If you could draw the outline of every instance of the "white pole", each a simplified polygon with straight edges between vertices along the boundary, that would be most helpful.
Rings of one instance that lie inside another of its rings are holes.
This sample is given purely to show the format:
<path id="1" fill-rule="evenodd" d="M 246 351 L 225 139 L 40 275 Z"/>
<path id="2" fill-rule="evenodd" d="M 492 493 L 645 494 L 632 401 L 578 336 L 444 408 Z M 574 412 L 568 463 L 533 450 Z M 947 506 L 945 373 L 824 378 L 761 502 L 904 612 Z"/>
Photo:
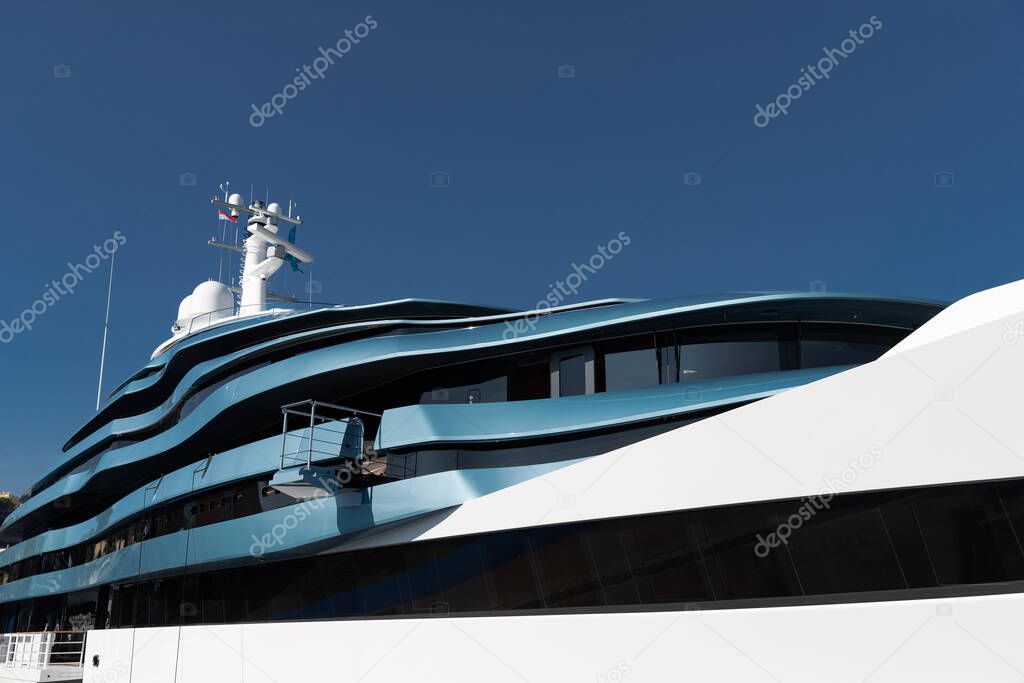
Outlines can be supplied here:
<path id="1" fill-rule="evenodd" d="M 222 277 L 224 259 L 222 250 L 219 255 L 218 282 L 223 282 Z M 226 204 L 229 200 L 229 192 L 230 182 L 226 180 L 226 183 L 219 186 L 224 191 L 224 201 Z M 222 243 L 226 241 L 226 227 L 218 214 L 217 221 L 222 230 Z"/>
<path id="2" fill-rule="evenodd" d="M 218 275 L 217 282 L 223 282 L 222 278 L 224 257 L 223 256 L 223 251 L 219 252 L 219 258 Z M 218 223 L 221 223 L 222 235 L 221 243 L 224 243 L 226 239 L 226 226 L 223 225 L 224 221 L 220 220 L 218 213 Z"/>
<path id="3" fill-rule="evenodd" d="M 98 411 L 101 401 L 106 347 L 109 323 L 114 263 L 116 251 L 111 254 L 110 273 L 108 283 L 108 293 L 106 305 L 106 310 L 102 343 L 100 368 L 96 404 L 96 410 Z"/>

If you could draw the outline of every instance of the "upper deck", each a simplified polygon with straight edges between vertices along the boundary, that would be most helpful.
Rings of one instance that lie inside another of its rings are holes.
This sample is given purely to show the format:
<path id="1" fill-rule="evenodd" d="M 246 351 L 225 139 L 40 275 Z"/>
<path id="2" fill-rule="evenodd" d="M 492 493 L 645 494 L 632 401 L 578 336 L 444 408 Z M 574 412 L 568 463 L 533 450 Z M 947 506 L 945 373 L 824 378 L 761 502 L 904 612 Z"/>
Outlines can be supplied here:
<path id="1" fill-rule="evenodd" d="M 842 340 L 844 328 L 854 343 L 865 343 L 878 355 L 944 307 L 935 302 L 816 292 L 711 295 L 655 301 L 604 300 L 539 311 L 512 311 L 445 302 L 406 300 L 375 305 L 277 312 L 235 320 L 185 336 L 115 391 L 105 407 L 70 439 L 66 453 L 3 526 L 3 538 L 16 539 L 42 526 L 66 525 L 103 509 L 122 491 L 196 459 L 196 453 L 218 452 L 258 440 L 279 429 L 278 409 L 283 403 L 310 398 L 338 401 L 380 414 L 418 404 L 444 402 L 492 402 L 545 399 L 556 403 L 566 392 L 558 388 L 558 363 L 581 357 L 581 394 L 598 394 L 655 384 L 684 384 L 691 379 L 680 374 L 676 337 L 702 335 L 727 345 L 716 347 L 734 354 L 743 350 L 734 344 L 771 337 L 770 363 L 726 371 L 724 376 L 800 369 L 798 331 L 837 325 L 826 337 Z M 615 426 L 652 421 L 655 411 L 636 399 Z M 684 394 L 672 399 L 656 392 L 646 400 L 667 405 L 660 417 L 683 414 Z M 568 422 L 552 430 L 565 435 L 581 431 L 580 425 L 598 425 L 581 413 L 577 424 Z M 378 422 L 370 421 L 368 440 L 377 439 Z M 599 412 L 602 405 L 586 403 L 578 410 Z M 629 359 L 650 358 L 652 364 L 639 367 Z M 866 332 L 885 338 L 855 341 Z M 831 366 L 846 366 L 851 358 L 837 358 Z"/>

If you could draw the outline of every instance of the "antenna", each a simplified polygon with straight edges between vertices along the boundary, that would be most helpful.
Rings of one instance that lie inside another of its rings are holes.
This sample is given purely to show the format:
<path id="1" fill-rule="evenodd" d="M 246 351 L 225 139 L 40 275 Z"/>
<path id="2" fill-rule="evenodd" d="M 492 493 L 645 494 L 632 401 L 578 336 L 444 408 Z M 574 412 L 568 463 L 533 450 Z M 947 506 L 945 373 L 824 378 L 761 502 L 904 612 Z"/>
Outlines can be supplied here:
<path id="1" fill-rule="evenodd" d="M 107 342 L 111 301 L 112 283 L 114 268 L 114 261 L 116 257 L 116 250 L 111 255 L 110 271 L 108 283 L 108 293 L 106 305 L 106 311 L 104 323 L 104 328 L 102 341 L 101 356 L 96 404 L 96 410 L 99 410 L 101 400 L 105 359 L 105 353 Z"/>
<path id="2" fill-rule="evenodd" d="M 224 193 L 224 201 L 227 202 L 229 198 L 229 193 L 230 181 L 226 181 L 219 185 L 219 189 Z M 217 281 L 222 283 L 223 264 L 224 260 L 223 253 L 219 254 L 218 276 Z M 218 216 L 218 223 L 221 223 L 221 228 L 222 232 L 221 239 L 221 243 L 226 242 L 226 227 Z"/>
<path id="3" fill-rule="evenodd" d="M 239 192 L 231 192 L 230 181 L 225 180 L 211 199 L 211 204 L 222 208 L 217 221 L 225 219 L 235 223 L 234 242 L 228 243 L 228 226 L 222 226 L 220 240 L 215 236 L 208 240 L 208 245 L 239 254 L 241 258 L 239 271 L 224 273 L 224 264 L 231 271 L 235 256 L 231 254 L 221 258 L 217 281 L 210 280 L 200 284 L 179 303 L 177 318 L 171 327 L 172 337 L 156 348 L 154 358 L 184 336 L 230 319 L 266 312 L 269 301 L 282 301 L 302 306 L 302 296 L 286 296 L 268 291 L 268 281 L 288 262 L 297 268 L 297 262 L 310 263 L 314 260 L 310 252 L 296 245 L 290 235 L 303 220 L 296 210 L 297 203 L 290 199 L 286 208 L 277 203 L 251 198 L 248 203 Z M 100 368 L 99 387 L 97 391 L 97 411 L 101 403 L 112 294 L 114 264 L 112 259 Z M 227 275 L 231 284 L 220 281 Z"/>
<path id="4" fill-rule="evenodd" d="M 239 284 L 240 291 L 239 315 L 263 311 L 268 298 L 283 298 L 267 294 L 267 280 L 290 258 L 306 263 L 312 262 L 314 257 L 310 253 L 294 244 L 278 232 L 280 222 L 299 226 L 303 222 L 300 216 L 285 215 L 282 207 L 276 203 L 266 203 L 258 200 L 247 206 L 243 205 L 241 195 L 229 195 L 227 202 L 215 197 L 210 201 L 214 205 L 229 209 L 232 215 L 248 214 L 246 230 L 249 234 L 244 241 L 244 263 Z M 211 242 L 213 246 L 236 250 L 237 246 Z"/>

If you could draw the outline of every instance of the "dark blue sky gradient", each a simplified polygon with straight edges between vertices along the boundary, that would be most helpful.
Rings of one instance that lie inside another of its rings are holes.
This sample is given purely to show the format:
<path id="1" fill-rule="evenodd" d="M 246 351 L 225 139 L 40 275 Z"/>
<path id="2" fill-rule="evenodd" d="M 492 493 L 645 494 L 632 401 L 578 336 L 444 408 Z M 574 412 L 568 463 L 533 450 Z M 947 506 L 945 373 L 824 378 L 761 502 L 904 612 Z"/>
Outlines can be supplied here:
<path id="1" fill-rule="evenodd" d="M 131 2 L 3 3 L 0 7 L 0 140 L 4 217 L 0 227 L 7 275 L 0 301 L 0 319 L 9 321 L 42 295 L 48 284 L 119 229 L 128 240 L 118 253 L 107 367 L 107 390 L 136 369 L 168 334 L 181 296 L 217 273 L 220 254 L 203 243 L 219 229 L 209 200 L 224 179 L 246 195 L 250 184 L 278 201 L 297 200 L 306 222 L 298 242 L 316 254 L 312 276 L 324 286 L 320 300 L 353 304 L 404 297 L 429 297 L 527 307 L 622 230 L 632 243 L 582 286 L 577 300 L 614 296 L 659 297 L 728 290 L 805 290 L 817 279 L 833 290 L 951 299 L 1020 277 L 1024 253 L 1021 144 L 1024 134 L 1024 6 L 1008 0 L 844 2 L 512 1 L 508 0 L 319 2 L 209 1 Z M 0 488 L 21 492 L 55 459 L 65 438 L 93 412 L 107 278 L 102 268 L 0 350 Z M 369 14 L 379 26 L 261 128 L 250 127 L 248 114 Z M 765 129 L 754 126 L 755 105 L 766 104 L 873 15 L 883 27 Z M 303 295 L 300 276 L 276 277 L 271 289 Z M 449 187 L 430 187 L 433 171 L 450 173 Z M 575 78 L 557 78 L 560 64 L 575 66 Z M 953 186 L 935 186 L 941 172 L 953 172 Z M 195 187 L 179 185 L 183 172 L 198 175 Z M 60 64 L 70 66 L 70 78 L 53 77 Z M 686 185 L 686 173 L 701 173 L 700 185 Z"/>

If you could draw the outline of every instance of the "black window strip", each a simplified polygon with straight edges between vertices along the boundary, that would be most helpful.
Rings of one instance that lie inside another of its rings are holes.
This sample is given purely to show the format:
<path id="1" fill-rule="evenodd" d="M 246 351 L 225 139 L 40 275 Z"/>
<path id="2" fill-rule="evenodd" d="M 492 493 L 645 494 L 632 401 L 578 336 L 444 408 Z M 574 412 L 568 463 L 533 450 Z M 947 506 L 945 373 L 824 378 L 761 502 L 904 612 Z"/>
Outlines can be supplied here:
<path id="1" fill-rule="evenodd" d="M 1024 591 L 1024 551 L 1016 540 L 1024 530 L 1024 479 L 835 495 L 827 505 L 811 505 L 809 500 L 774 501 L 501 531 L 207 571 L 195 566 L 192 574 L 111 587 L 109 627 L 128 627 L 300 620 L 417 617 L 427 614 L 470 615 L 685 609 L 691 604 L 706 609 L 904 599 Z M 62 595 L 0 606 L 0 629 L 15 624 L 38 628 L 62 626 Z"/>

